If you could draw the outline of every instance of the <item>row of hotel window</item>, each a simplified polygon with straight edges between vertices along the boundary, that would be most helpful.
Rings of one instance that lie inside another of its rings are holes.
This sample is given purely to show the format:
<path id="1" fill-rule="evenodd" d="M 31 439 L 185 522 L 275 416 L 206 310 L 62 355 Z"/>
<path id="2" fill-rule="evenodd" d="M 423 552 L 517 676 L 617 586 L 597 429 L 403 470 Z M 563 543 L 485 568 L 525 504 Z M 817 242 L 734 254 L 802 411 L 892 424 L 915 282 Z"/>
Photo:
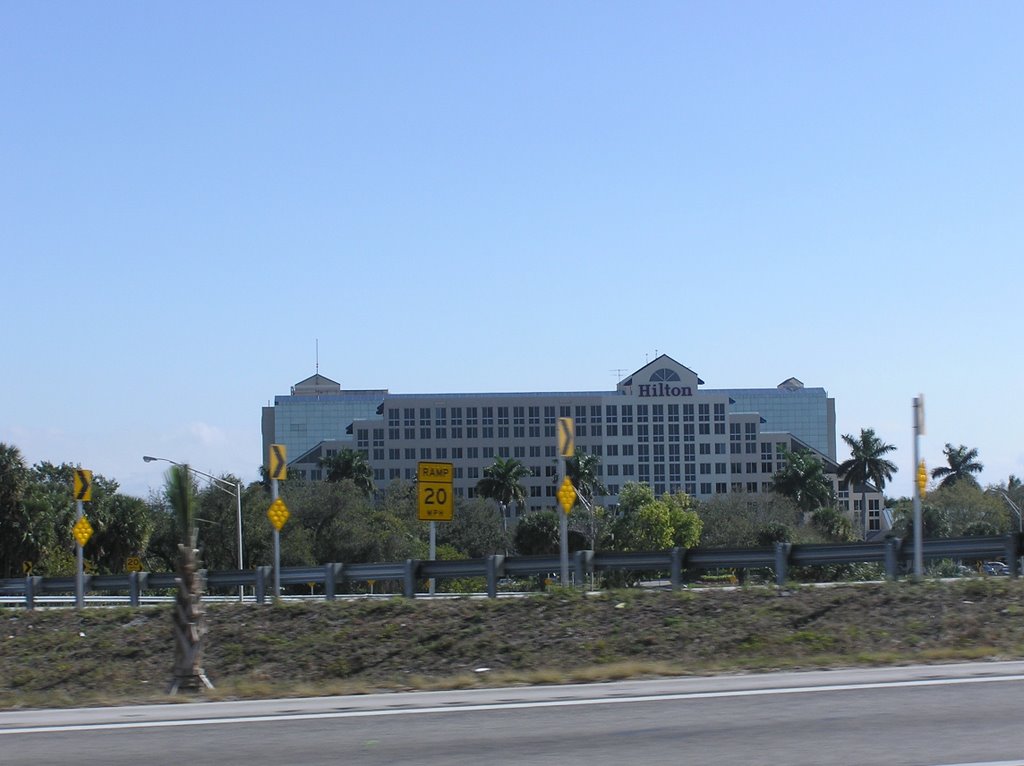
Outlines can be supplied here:
<path id="1" fill-rule="evenodd" d="M 489 460 L 496 458 L 538 458 L 542 456 L 552 458 L 557 456 L 556 445 L 515 445 L 455 447 L 407 447 L 403 448 L 375 446 L 370 452 L 364 444 L 357 442 L 357 447 L 375 462 L 389 461 L 482 459 Z M 678 461 L 681 457 L 688 462 L 695 461 L 697 455 L 727 455 L 725 442 L 704 442 L 699 444 L 691 443 L 680 444 L 676 443 L 662 444 L 635 444 L 579 445 L 579 451 L 601 457 L 631 457 L 635 455 L 641 461 L 650 461 L 652 454 L 655 461 L 664 462 L 667 456 L 670 461 Z M 785 442 L 760 442 L 760 458 L 762 462 L 777 462 L 776 470 L 784 466 Z M 758 455 L 758 442 L 736 443 L 728 443 L 729 455 Z M 770 472 L 768 468 L 762 468 L 762 472 Z"/>
<path id="2" fill-rule="evenodd" d="M 543 426 L 543 436 L 540 426 L 485 426 L 419 427 L 388 427 L 388 441 L 401 441 L 455 439 L 531 439 L 547 438 L 554 441 L 556 437 L 556 426 Z M 725 421 L 712 423 L 670 423 L 666 425 L 661 423 L 630 425 L 591 425 L 575 425 L 576 437 L 636 437 L 637 441 L 664 441 L 667 434 L 669 441 L 694 441 L 696 435 L 726 435 L 726 425 Z M 734 422 L 729 424 L 730 441 L 756 441 L 758 437 L 757 423 L 751 422 L 742 423 Z M 369 447 L 371 429 L 359 428 L 356 432 L 358 448 Z M 384 446 L 384 428 L 376 428 L 372 430 L 374 446 Z"/>
<path id="3" fill-rule="evenodd" d="M 498 425 L 509 425 L 511 411 L 513 425 L 540 425 L 542 408 L 544 424 L 554 426 L 556 420 L 556 406 L 511 406 L 453 407 L 387 408 L 388 426 L 412 426 L 419 425 L 452 426 L 471 425 L 494 425 L 496 411 Z M 715 420 L 725 421 L 726 405 L 724 401 L 716 403 L 635 405 L 635 422 L 661 421 L 667 416 L 669 422 L 678 422 L 681 414 L 684 421 L 693 421 L 695 410 L 699 420 L 708 421 L 713 414 Z M 602 423 L 602 405 L 559 405 L 557 409 L 557 417 L 573 418 L 576 426 Z M 604 405 L 603 419 L 604 423 L 634 423 L 634 405 Z"/>

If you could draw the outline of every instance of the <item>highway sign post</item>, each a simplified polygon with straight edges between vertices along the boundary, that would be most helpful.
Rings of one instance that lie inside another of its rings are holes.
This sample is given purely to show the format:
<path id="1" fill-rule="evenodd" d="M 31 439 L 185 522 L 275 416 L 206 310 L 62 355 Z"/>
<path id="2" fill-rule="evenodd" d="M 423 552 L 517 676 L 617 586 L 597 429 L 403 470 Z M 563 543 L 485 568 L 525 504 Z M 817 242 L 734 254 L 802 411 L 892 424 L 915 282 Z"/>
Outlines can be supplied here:
<path id="1" fill-rule="evenodd" d="M 268 457 L 268 473 L 271 479 L 272 498 L 273 502 L 268 512 L 268 516 L 274 526 L 274 598 L 278 598 L 280 594 L 280 529 L 288 518 L 289 513 L 279 497 L 279 481 L 287 479 L 287 452 L 286 445 L 278 444 L 271 444 Z M 275 516 L 281 521 L 275 521 Z M 274 517 L 270 514 L 275 511 Z"/>
<path id="2" fill-rule="evenodd" d="M 83 507 L 83 502 L 91 502 L 92 482 L 92 471 L 85 469 L 75 469 L 73 483 L 73 490 L 76 503 L 76 522 L 73 528 L 73 535 L 77 541 L 76 552 L 76 608 L 84 608 L 84 554 L 83 549 L 85 544 L 91 536 L 93 531 L 91 526 L 85 517 Z"/>
<path id="3" fill-rule="evenodd" d="M 436 521 L 450 522 L 453 517 L 454 501 L 453 480 L 454 472 L 452 463 L 444 462 L 419 462 L 417 472 L 418 520 L 429 522 L 429 560 L 434 561 L 436 557 Z M 435 579 L 430 577 L 429 592 L 432 596 L 435 592 Z"/>
<path id="4" fill-rule="evenodd" d="M 560 515 L 560 548 L 561 582 L 565 586 L 568 582 L 568 514 L 575 500 L 575 491 L 566 473 L 566 459 L 575 455 L 575 431 L 573 418 L 561 417 L 558 423 L 558 473 L 562 485 L 559 491 L 559 498 L 565 512 Z M 572 493 L 572 498 L 568 506 L 562 498 L 566 483 Z"/>

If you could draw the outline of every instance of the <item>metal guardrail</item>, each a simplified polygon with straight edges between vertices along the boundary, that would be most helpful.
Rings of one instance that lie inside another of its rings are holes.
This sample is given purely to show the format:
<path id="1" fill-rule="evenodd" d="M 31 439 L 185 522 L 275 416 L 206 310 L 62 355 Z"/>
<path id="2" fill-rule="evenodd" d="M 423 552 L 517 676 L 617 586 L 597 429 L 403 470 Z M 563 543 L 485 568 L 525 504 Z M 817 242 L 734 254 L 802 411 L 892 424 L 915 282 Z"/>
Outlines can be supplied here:
<path id="1" fill-rule="evenodd" d="M 777 584 L 784 585 L 792 567 L 863 563 L 884 563 L 887 578 L 897 580 L 901 568 L 913 562 L 913 545 L 895 537 L 881 542 L 801 545 L 781 542 L 771 547 L 739 549 L 674 548 L 664 551 L 625 553 L 582 550 L 573 554 L 573 571 L 577 582 L 584 583 L 586 575 L 598 572 L 668 572 L 671 587 L 680 588 L 686 570 L 747 569 L 773 569 Z M 405 597 L 416 597 L 418 585 L 431 578 L 485 578 L 487 596 L 496 598 L 499 579 L 547 575 L 561 569 L 558 555 L 508 557 L 494 554 L 483 558 L 448 561 L 410 560 L 386 563 L 331 563 L 319 566 L 281 568 L 281 585 L 309 584 L 323 587 L 323 598 L 333 600 L 353 582 L 400 582 Z M 1014 533 L 1002 536 L 923 540 L 922 553 L 924 560 L 952 559 L 965 560 L 1005 559 L 1011 578 L 1020 575 L 1019 560 L 1024 553 L 1024 534 Z M 175 589 L 175 574 L 136 572 L 116 575 L 87 575 L 84 579 L 85 593 L 101 593 L 134 606 L 142 604 L 144 594 Z M 75 593 L 75 577 L 30 577 L 0 580 L 0 604 L 10 604 L 15 599 L 29 609 Z M 273 581 L 271 567 L 262 566 L 252 570 L 229 570 L 204 572 L 208 589 L 253 588 L 255 603 L 266 603 Z"/>

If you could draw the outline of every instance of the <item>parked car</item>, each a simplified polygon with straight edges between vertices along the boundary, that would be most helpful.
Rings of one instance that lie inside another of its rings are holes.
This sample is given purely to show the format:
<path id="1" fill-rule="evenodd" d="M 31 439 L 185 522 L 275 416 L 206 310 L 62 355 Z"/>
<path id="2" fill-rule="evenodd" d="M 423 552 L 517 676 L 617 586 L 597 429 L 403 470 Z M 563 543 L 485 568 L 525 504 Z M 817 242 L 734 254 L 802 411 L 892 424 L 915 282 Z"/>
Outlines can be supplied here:
<path id="1" fill-rule="evenodd" d="M 1006 563 L 997 561 L 989 561 L 982 564 L 982 571 L 984 574 L 997 576 L 1002 575 L 1009 575 L 1009 568 Z"/>

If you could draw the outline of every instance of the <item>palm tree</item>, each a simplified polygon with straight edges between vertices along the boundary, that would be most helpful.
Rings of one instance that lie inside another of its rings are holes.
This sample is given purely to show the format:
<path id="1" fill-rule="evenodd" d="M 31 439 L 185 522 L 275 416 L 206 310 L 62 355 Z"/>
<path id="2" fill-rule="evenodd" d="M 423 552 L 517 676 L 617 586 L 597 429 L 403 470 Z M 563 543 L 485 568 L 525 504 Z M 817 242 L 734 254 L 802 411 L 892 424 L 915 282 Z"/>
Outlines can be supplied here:
<path id="1" fill-rule="evenodd" d="M 505 520 L 507 507 L 513 502 L 519 505 L 525 505 L 526 491 L 520 482 L 526 477 L 531 475 L 530 469 L 517 459 L 513 458 L 504 459 L 498 456 L 491 466 L 484 468 L 484 476 L 478 482 L 476 486 L 476 493 L 482 497 L 497 501 L 502 509 L 503 525 Z"/>
<path id="2" fill-rule="evenodd" d="M 866 484 L 870 482 L 881 492 L 885 484 L 898 469 L 896 465 L 882 456 L 896 450 L 896 447 L 883 441 L 877 437 L 873 429 L 862 429 L 859 439 L 845 433 L 842 437 L 851 450 L 851 458 L 839 465 L 838 472 L 839 477 L 853 484 L 859 483 L 862 489 L 861 497 L 862 530 L 866 539 L 868 530 L 868 519 L 866 499 Z"/>
<path id="3" fill-rule="evenodd" d="M 566 474 L 575 488 L 578 497 L 583 499 L 587 505 L 593 506 L 593 496 L 608 494 L 598 475 L 598 468 L 601 462 L 598 456 L 585 452 L 577 446 L 574 456 L 566 460 L 565 465 Z"/>
<path id="4" fill-rule="evenodd" d="M 799 449 L 794 452 L 784 452 L 786 466 L 773 476 L 773 487 L 774 491 L 793 500 L 801 510 L 808 513 L 818 509 L 833 506 L 835 500 L 831 481 L 825 476 L 823 463 L 814 457 L 810 450 Z"/>
<path id="5" fill-rule="evenodd" d="M 188 465 L 175 465 L 168 471 L 166 486 L 167 496 L 174 514 L 179 538 L 177 559 L 176 600 L 173 616 L 175 640 L 175 661 L 169 693 L 173 694 L 183 688 L 192 689 L 213 688 L 202 667 L 202 641 L 206 631 L 206 622 L 202 602 L 203 579 L 198 569 L 198 530 L 195 517 L 195 491 Z"/>
<path id="6" fill-rule="evenodd" d="M 363 451 L 345 448 L 332 455 L 319 459 L 319 465 L 326 469 L 325 480 L 329 482 L 339 482 L 343 480 L 351 480 L 359 490 L 368 496 L 372 495 L 374 488 L 373 471 Z"/>
<path id="7" fill-rule="evenodd" d="M 946 443 L 943 453 L 946 457 L 949 466 L 941 466 L 932 470 L 931 475 L 933 479 L 944 477 L 940 483 L 939 488 L 951 487 L 962 482 L 978 487 L 978 483 L 972 474 L 980 473 L 983 469 L 983 464 L 976 461 L 979 451 L 975 448 L 968 449 L 964 444 L 954 448 L 951 443 Z"/>

